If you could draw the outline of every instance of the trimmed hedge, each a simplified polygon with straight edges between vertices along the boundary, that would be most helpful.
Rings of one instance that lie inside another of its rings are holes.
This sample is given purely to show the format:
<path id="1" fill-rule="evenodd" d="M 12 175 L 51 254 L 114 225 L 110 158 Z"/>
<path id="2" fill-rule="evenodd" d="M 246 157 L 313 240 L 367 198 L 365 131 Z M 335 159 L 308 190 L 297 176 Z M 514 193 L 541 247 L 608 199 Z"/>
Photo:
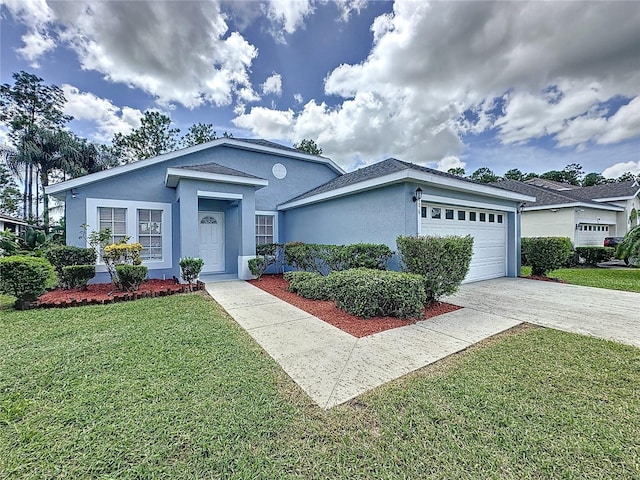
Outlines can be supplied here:
<path id="1" fill-rule="evenodd" d="M 398 251 L 406 270 L 411 273 L 421 275 L 424 279 L 424 288 L 429 302 L 438 300 L 441 296 L 455 293 L 468 273 L 473 251 L 473 237 L 468 235 L 464 237 L 456 236 L 439 237 L 435 236 L 414 237 L 410 236 L 401 236 L 397 238 Z"/>
<path id="2" fill-rule="evenodd" d="M 388 261 L 394 254 L 386 244 L 377 244 L 363 243 L 348 245 L 308 244 L 297 242 L 292 242 L 284 245 L 284 256 L 286 264 L 297 270 L 311 271 L 326 275 L 333 271 L 339 271 L 358 268 L 364 268 L 386 270 Z"/>
<path id="3" fill-rule="evenodd" d="M 64 267 L 73 266 L 78 266 L 95 265 L 97 257 L 96 251 L 92 248 L 84 248 L 72 246 L 52 246 L 44 252 L 45 258 L 53 265 L 60 280 L 62 288 L 76 288 L 72 285 L 75 280 L 67 277 L 64 271 Z"/>
<path id="4" fill-rule="evenodd" d="M 425 293 L 423 280 L 421 276 L 408 273 L 359 268 L 330 273 L 328 280 L 328 289 L 337 307 L 359 317 L 368 318 L 376 316 L 390 316 L 404 318 L 411 318 L 420 317 L 423 313 L 427 297 Z"/>
<path id="5" fill-rule="evenodd" d="M 0 258 L 0 291 L 13 296 L 17 297 L 16 306 L 19 309 L 21 303 L 34 301 L 48 289 L 55 287 L 57 280 L 54 267 L 45 259 L 40 257 L 36 257 L 15 255 L 15 256 Z"/>
<path id="6" fill-rule="evenodd" d="M 181 275 L 184 281 L 191 285 L 198 277 L 204 265 L 204 260 L 200 258 L 186 257 L 181 259 L 179 263 L 181 268 Z"/>
<path id="7" fill-rule="evenodd" d="M 316 272 L 296 271 L 298 272 L 288 272 L 284 274 L 284 278 L 289 282 L 288 291 L 295 293 L 303 297 L 315 300 L 328 300 L 332 299 L 332 293 L 330 289 L 330 281 L 331 275 L 327 276 L 323 276 Z"/>
<path id="8" fill-rule="evenodd" d="M 532 275 L 537 276 L 544 276 L 550 271 L 563 267 L 572 253 L 572 245 L 570 239 L 566 237 L 529 237 L 527 238 L 522 238 L 522 253 L 526 258 L 528 263 L 532 268 Z"/>
<path id="9" fill-rule="evenodd" d="M 584 247 L 576 247 L 575 252 L 579 260 L 579 263 L 590 266 L 595 266 L 599 263 L 605 262 L 611 260 L 615 254 L 615 248 L 611 247 L 589 246 Z"/>
<path id="10" fill-rule="evenodd" d="M 88 282 L 90 280 L 95 276 L 96 270 L 96 265 L 71 265 L 62 267 L 64 280 L 68 288 L 81 288 L 86 291 Z"/>
<path id="11" fill-rule="evenodd" d="M 137 291 L 142 283 L 146 278 L 147 274 L 147 267 L 142 265 L 119 264 L 115 266 L 119 284 L 121 289 L 128 291 Z"/>

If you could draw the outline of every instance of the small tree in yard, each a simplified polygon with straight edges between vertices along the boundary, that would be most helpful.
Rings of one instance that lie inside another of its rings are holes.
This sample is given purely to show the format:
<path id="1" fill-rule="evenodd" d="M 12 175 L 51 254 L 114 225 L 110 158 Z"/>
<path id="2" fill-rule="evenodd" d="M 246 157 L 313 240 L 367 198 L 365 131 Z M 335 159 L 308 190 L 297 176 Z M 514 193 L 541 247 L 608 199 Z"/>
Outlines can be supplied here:
<path id="1" fill-rule="evenodd" d="M 532 238 L 522 238 L 522 252 L 526 259 L 532 268 L 532 275 L 537 276 L 545 276 L 550 271 L 560 268 L 564 266 L 572 252 L 572 248 L 571 241 L 566 237 L 536 237 Z"/>
<path id="2" fill-rule="evenodd" d="M 191 291 L 193 282 L 197 279 L 204 265 L 204 261 L 200 258 L 185 257 L 180 260 L 181 276 L 189 285 Z"/>

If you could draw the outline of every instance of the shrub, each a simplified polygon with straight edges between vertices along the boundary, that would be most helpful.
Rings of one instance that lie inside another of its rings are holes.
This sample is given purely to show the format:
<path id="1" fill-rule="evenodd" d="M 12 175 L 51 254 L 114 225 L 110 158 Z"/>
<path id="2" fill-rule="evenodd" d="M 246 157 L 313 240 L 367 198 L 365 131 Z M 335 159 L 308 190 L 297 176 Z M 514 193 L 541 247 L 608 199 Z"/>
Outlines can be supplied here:
<path id="1" fill-rule="evenodd" d="M 612 247 L 587 246 L 585 247 L 576 247 L 575 252 L 579 263 L 583 263 L 590 266 L 595 266 L 599 263 L 609 261 L 614 257 L 615 249 Z"/>
<path id="2" fill-rule="evenodd" d="M 620 244 L 618 244 L 615 257 L 619 259 L 624 259 L 626 263 L 631 263 L 637 266 L 640 259 L 640 226 L 636 226 L 627 233 Z"/>
<path id="3" fill-rule="evenodd" d="M 299 271 L 295 272 L 289 272 L 285 273 L 284 278 L 289 282 L 288 291 L 296 293 L 303 297 L 315 300 L 328 300 L 332 298 L 329 283 L 329 279 L 332 275 L 327 276 L 323 276 L 316 272 L 310 272 Z"/>
<path id="4" fill-rule="evenodd" d="M 53 265 L 59 278 L 63 288 L 76 288 L 71 285 L 72 280 L 68 278 L 64 272 L 64 267 L 81 265 L 85 266 L 95 264 L 97 255 L 93 248 L 85 248 L 70 246 L 65 246 L 53 245 L 44 252 L 45 256 L 49 262 Z M 96 275 L 94 274 L 89 279 Z"/>
<path id="5" fill-rule="evenodd" d="M 200 258 L 185 257 L 180 260 L 181 274 L 183 280 L 191 285 L 198 277 L 204 265 L 204 260 Z"/>
<path id="6" fill-rule="evenodd" d="M 267 263 L 263 257 L 258 257 L 251 259 L 249 259 L 248 263 L 248 267 L 252 275 L 259 279 L 263 275 L 267 268 Z"/>
<path id="7" fill-rule="evenodd" d="M 568 258 L 572 253 L 572 246 L 568 237 L 532 237 L 522 239 L 522 249 L 524 254 L 532 268 L 532 275 L 539 276 L 544 276 L 550 271 L 561 267 L 566 263 Z"/>
<path id="8" fill-rule="evenodd" d="M 269 267 L 277 264 L 283 244 L 271 243 L 267 244 L 256 245 L 256 258 L 249 260 L 249 268 L 252 274 L 259 279 Z"/>
<path id="9" fill-rule="evenodd" d="M 118 243 L 107 245 L 104 249 L 102 256 L 111 279 L 111 280 L 118 288 L 123 289 L 124 287 L 120 281 L 119 278 L 116 267 L 119 265 L 141 265 L 141 258 L 140 253 L 142 249 L 142 245 L 139 243 L 134 243 L 130 244 L 123 242 Z"/>
<path id="10" fill-rule="evenodd" d="M 0 257 L 7 256 L 11 256 L 16 254 L 20 248 L 19 237 L 14 233 L 8 230 L 0 230 Z"/>
<path id="11" fill-rule="evenodd" d="M 326 280 L 332 298 L 338 307 L 356 316 L 367 318 L 375 316 L 391 316 L 404 318 L 421 316 L 427 299 L 424 287 L 424 282 L 421 276 L 407 273 L 366 269 L 351 269 L 337 272 L 332 272 Z"/>
<path id="12" fill-rule="evenodd" d="M 0 258 L 0 290 L 1 292 L 17 297 L 16 308 L 21 308 L 21 303 L 34 301 L 45 292 L 47 288 L 53 288 L 56 284 L 57 280 L 54 268 L 46 259 L 38 257 L 24 256 L 17 255 Z"/>
<path id="13" fill-rule="evenodd" d="M 411 273 L 421 275 L 424 279 L 424 288 L 429 302 L 437 300 L 442 296 L 455 293 L 468 273 L 473 250 L 473 238 L 469 235 L 464 237 L 454 236 L 441 237 L 431 236 L 420 237 L 400 236 L 397 240 L 399 254 L 406 270 Z"/>
<path id="14" fill-rule="evenodd" d="M 147 267 L 142 265 L 119 264 L 114 267 L 117 273 L 120 288 L 129 291 L 137 291 L 142 283 L 145 279 L 147 274 Z"/>
<path id="15" fill-rule="evenodd" d="M 325 275 L 331 271 L 330 263 L 332 256 L 336 255 L 336 250 L 341 247 L 335 245 L 313 244 L 306 244 L 299 242 L 291 242 L 284 245 L 284 255 L 286 264 L 297 270 L 308 271 L 313 271 Z"/>
<path id="16" fill-rule="evenodd" d="M 385 270 L 387 262 L 393 253 L 386 244 L 372 244 L 362 243 L 349 245 L 307 244 L 299 242 L 292 242 L 284 245 L 285 263 L 295 269 L 305 271 L 313 271 L 325 275 L 331 272 L 357 268 L 365 268 Z"/>
<path id="17" fill-rule="evenodd" d="M 62 267 L 63 277 L 68 288 L 81 288 L 86 291 L 88 282 L 90 280 L 95 276 L 96 270 L 95 264 L 90 265 L 71 265 Z"/>

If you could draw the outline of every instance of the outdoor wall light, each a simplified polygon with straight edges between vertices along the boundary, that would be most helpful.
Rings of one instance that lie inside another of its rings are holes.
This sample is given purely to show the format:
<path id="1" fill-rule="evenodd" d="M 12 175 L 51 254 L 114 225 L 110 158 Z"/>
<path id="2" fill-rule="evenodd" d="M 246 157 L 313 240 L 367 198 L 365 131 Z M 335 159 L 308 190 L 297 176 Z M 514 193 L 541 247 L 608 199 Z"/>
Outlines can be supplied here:
<path id="1" fill-rule="evenodd" d="M 423 191 L 420 187 L 417 187 L 415 191 L 415 193 L 413 197 L 413 202 L 418 202 L 416 201 L 421 200 Z"/>
<path id="2" fill-rule="evenodd" d="M 526 204 L 524 203 L 520 203 L 519 207 L 518 208 L 518 213 L 522 213 Z"/>
<path id="3" fill-rule="evenodd" d="M 77 198 L 78 192 L 78 190 L 74 188 L 72 188 L 71 191 L 72 197 L 73 199 Z"/>

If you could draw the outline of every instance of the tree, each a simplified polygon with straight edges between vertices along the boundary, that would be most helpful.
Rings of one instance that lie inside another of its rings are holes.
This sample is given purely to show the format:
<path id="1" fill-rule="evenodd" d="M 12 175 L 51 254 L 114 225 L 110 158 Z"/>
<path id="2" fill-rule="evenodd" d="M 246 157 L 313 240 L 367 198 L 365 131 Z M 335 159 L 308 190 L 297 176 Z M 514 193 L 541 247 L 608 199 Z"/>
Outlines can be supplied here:
<path id="1" fill-rule="evenodd" d="M 540 175 L 540 178 L 568 184 L 578 186 L 580 185 L 583 174 L 582 166 L 578 164 L 574 163 L 568 165 L 561 171 L 554 170 L 546 172 Z"/>
<path id="2" fill-rule="evenodd" d="M 636 181 L 640 182 L 640 175 L 637 176 L 630 172 L 626 172 L 621 175 L 615 180 L 616 182 L 635 181 Z"/>
<path id="3" fill-rule="evenodd" d="M 64 114 L 63 110 L 66 100 L 62 91 L 58 86 L 43 84 L 43 79 L 35 75 L 22 71 L 13 75 L 14 85 L 4 84 L 0 86 L 0 121 L 9 127 L 9 134 L 16 149 L 21 150 L 25 141 L 33 134 L 35 128 L 59 129 L 73 117 Z M 33 218 L 33 198 L 34 166 L 25 162 L 22 166 L 24 169 L 23 218 Z"/>
<path id="4" fill-rule="evenodd" d="M 14 176 L 4 164 L 5 163 L 0 163 L 0 212 L 9 215 L 16 216 L 19 214 L 21 197 L 21 193 L 14 179 Z"/>
<path id="5" fill-rule="evenodd" d="M 152 111 L 146 111 L 141 121 L 141 126 L 127 135 L 120 133 L 115 134 L 112 141 L 112 151 L 115 156 L 119 158 L 122 163 L 129 163 L 167 153 L 176 149 L 178 145 L 178 141 L 177 136 L 180 130 L 177 128 L 171 128 L 171 119 L 167 116 L 158 112 Z"/>
<path id="6" fill-rule="evenodd" d="M 472 173 L 470 178 L 475 181 L 482 183 L 492 183 L 498 181 L 499 177 L 495 175 L 493 171 L 487 167 L 481 167 Z"/>
<path id="7" fill-rule="evenodd" d="M 585 187 L 604 184 L 607 183 L 607 179 L 600 174 L 592 172 L 585 175 L 581 183 L 583 187 Z"/>
<path id="8" fill-rule="evenodd" d="M 197 123 L 190 126 L 186 134 L 182 138 L 180 143 L 184 148 L 204 143 L 218 139 L 217 133 L 212 124 Z M 233 134 L 224 131 L 222 138 L 233 138 Z"/>
<path id="9" fill-rule="evenodd" d="M 524 181 L 525 175 L 518 169 L 516 168 L 508 170 L 504 175 L 504 178 L 510 180 L 520 181 Z"/>
<path id="10" fill-rule="evenodd" d="M 447 173 L 457 176 L 464 177 L 466 173 L 464 168 L 460 167 L 456 167 L 448 169 Z"/>
<path id="11" fill-rule="evenodd" d="M 315 142 L 314 140 L 310 139 L 303 139 L 298 143 L 293 145 L 294 148 L 300 151 L 311 155 L 315 155 L 319 156 L 322 155 L 323 151 Z"/>

